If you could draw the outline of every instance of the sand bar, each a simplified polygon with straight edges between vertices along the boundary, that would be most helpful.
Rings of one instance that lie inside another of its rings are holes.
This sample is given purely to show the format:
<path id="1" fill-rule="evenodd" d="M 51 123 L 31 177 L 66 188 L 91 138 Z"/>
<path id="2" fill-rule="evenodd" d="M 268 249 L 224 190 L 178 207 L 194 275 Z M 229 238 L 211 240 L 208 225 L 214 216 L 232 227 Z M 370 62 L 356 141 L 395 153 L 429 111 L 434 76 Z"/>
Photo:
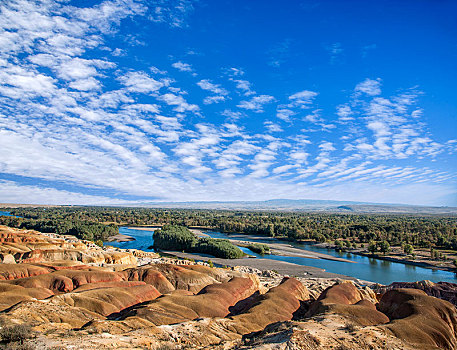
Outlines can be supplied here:
<path id="1" fill-rule="evenodd" d="M 109 242 L 125 242 L 133 241 L 137 240 L 133 237 L 127 235 L 121 234 L 117 234 L 117 235 L 109 237 L 107 240 Z"/>
<path id="2" fill-rule="evenodd" d="M 222 266 L 228 266 L 232 267 L 237 266 L 246 266 L 258 269 L 263 271 L 266 270 L 273 270 L 278 272 L 279 274 L 300 277 L 325 278 L 337 278 L 358 281 L 356 278 L 339 274 L 328 272 L 323 269 L 309 266 L 305 266 L 282 261 L 273 260 L 269 259 L 255 258 L 227 259 L 216 258 L 205 254 L 199 254 L 185 253 L 173 251 L 163 251 L 163 253 L 175 256 L 180 258 L 193 259 L 197 261 L 206 261 L 211 260 L 215 265 Z"/>

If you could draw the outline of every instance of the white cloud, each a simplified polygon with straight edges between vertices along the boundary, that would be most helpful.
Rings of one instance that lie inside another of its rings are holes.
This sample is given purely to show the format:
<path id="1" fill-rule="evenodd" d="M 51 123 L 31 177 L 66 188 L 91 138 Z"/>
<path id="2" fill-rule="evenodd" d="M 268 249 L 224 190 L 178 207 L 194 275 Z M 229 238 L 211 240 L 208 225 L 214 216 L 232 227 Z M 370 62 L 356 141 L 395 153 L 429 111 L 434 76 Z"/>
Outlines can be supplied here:
<path id="1" fill-rule="evenodd" d="M 275 97 L 268 95 L 260 95 L 258 96 L 254 96 L 251 100 L 247 101 L 241 101 L 237 106 L 244 109 L 251 110 L 257 113 L 262 113 L 263 111 L 263 107 L 264 105 L 272 102 L 275 101 Z"/>
<path id="2" fill-rule="evenodd" d="M 245 96 L 249 96 L 255 94 L 255 90 L 254 92 L 251 88 L 251 84 L 250 82 L 246 80 L 236 79 L 231 79 L 232 81 L 236 83 L 236 87 L 237 89 L 242 91 L 242 92 Z"/>
<path id="3" fill-rule="evenodd" d="M 278 118 L 288 122 L 289 121 L 291 116 L 295 115 L 295 111 L 294 113 L 292 110 L 285 108 L 279 108 L 277 109 L 277 113 L 276 115 Z"/>
<path id="4" fill-rule="evenodd" d="M 268 130 L 270 132 L 282 132 L 283 130 L 279 124 L 271 122 L 272 121 L 266 121 L 265 120 L 264 125 Z"/>
<path id="5" fill-rule="evenodd" d="M 173 67 L 183 72 L 193 72 L 193 70 L 190 64 L 184 63 L 180 61 L 173 63 L 172 66 Z"/>
<path id="6" fill-rule="evenodd" d="M 360 83 L 356 85 L 355 90 L 357 92 L 361 92 L 366 94 L 370 96 L 374 96 L 382 94 L 381 93 L 381 81 L 380 79 L 374 80 L 367 78 L 367 79 Z"/>
<path id="7" fill-rule="evenodd" d="M 187 103 L 185 99 L 182 96 L 169 93 L 162 95 L 159 98 L 163 101 L 167 103 L 168 105 L 177 106 L 173 109 L 179 113 L 183 113 L 187 111 L 193 112 L 197 112 L 200 108 L 196 105 Z"/>
<path id="8" fill-rule="evenodd" d="M 290 158 L 295 161 L 299 163 L 301 163 L 306 162 L 308 158 L 311 155 L 308 153 L 303 151 L 299 151 L 297 150 L 290 153 Z"/>
<path id="9" fill-rule="evenodd" d="M 139 202 L 117 199 L 110 197 L 89 195 L 63 190 L 58 190 L 53 188 L 33 186 L 21 185 L 12 181 L 0 180 L 0 197 L 4 202 L 9 203 L 40 204 L 65 205 L 111 205 L 115 204 L 120 205 L 129 205 L 136 204 Z"/>
<path id="10" fill-rule="evenodd" d="M 332 134 L 333 122 L 328 116 L 329 109 L 302 111 L 312 106 L 318 92 L 303 90 L 274 105 L 268 120 L 249 114 L 263 112 L 266 105 L 277 101 L 272 95 L 255 95 L 241 68 L 230 68 L 223 75 L 235 84 L 236 94 L 230 95 L 228 90 L 210 79 L 199 80 L 198 86 L 208 92 L 201 106 L 192 103 L 197 87 L 193 84 L 185 89 L 161 67 L 150 66 L 143 56 L 129 62 L 122 56 L 130 51 L 108 46 L 119 44 L 117 31 L 123 19 L 137 15 L 177 27 L 185 25 L 184 19 L 192 10 L 188 1 L 142 3 L 132 0 L 104 0 L 98 5 L 84 4 L 76 8 L 67 2 L 13 0 L 3 3 L 0 17 L 0 173 L 36 179 L 36 183 L 47 183 L 45 187 L 24 185 L 1 180 L 0 197 L 17 203 L 24 197 L 29 202 L 79 204 L 128 203 L 103 196 L 86 195 L 88 188 L 119 196 L 159 197 L 167 200 L 264 199 L 287 196 L 298 198 L 369 198 L 366 188 L 380 188 L 400 200 L 407 187 L 394 187 L 409 181 L 436 192 L 411 197 L 411 201 L 433 201 L 448 189 L 453 174 L 418 166 L 403 167 L 394 165 L 396 160 L 426 161 L 436 159 L 437 155 L 457 152 L 457 142 L 436 142 L 424 125 L 423 111 L 416 105 L 419 93 L 413 89 L 390 97 L 381 96 L 380 80 L 359 83 L 348 102 L 338 106 L 337 114 L 345 127 Z M 241 97 L 238 108 L 203 105 Z M 181 61 L 171 64 L 176 69 L 193 72 L 190 65 Z M 62 191 L 51 187 L 57 180 L 75 191 Z M 139 33 L 126 39 L 134 44 L 144 40 Z M 281 135 L 281 120 L 286 121 L 288 136 Z M 261 134 L 262 122 L 269 132 Z M 275 112 L 279 120 L 271 121 Z M 376 198 L 385 198 L 376 192 Z"/>
<path id="11" fill-rule="evenodd" d="M 226 100 L 227 99 L 223 96 L 220 95 L 216 96 L 209 96 L 204 98 L 203 103 L 207 105 L 210 104 L 222 102 Z"/>
<path id="12" fill-rule="evenodd" d="M 69 85 L 70 88 L 82 91 L 98 90 L 101 87 L 99 81 L 98 81 L 92 77 L 89 78 L 76 80 L 71 82 Z"/>
<path id="13" fill-rule="evenodd" d="M 338 106 L 337 107 L 337 114 L 340 118 L 341 121 L 345 121 L 352 120 L 355 118 L 351 117 L 351 116 L 353 113 L 349 105 L 340 105 Z"/>
<path id="14" fill-rule="evenodd" d="M 290 96 L 289 95 L 289 100 L 293 102 L 293 103 L 304 107 L 310 105 L 318 94 L 317 92 L 307 90 L 303 90 L 303 91 L 298 92 Z"/>
<path id="15" fill-rule="evenodd" d="M 241 112 L 234 111 L 227 109 L 223 111 L 222 110 L 221 115 L 225 116 L 234 120 L 236 120 L 244 116 Z"/>
<path id="16" fill-rule="evenodd" d="M 336 150 L 336 149 L 331 142 L 325 141 L 319 145 L 319 148 L 323 151 L 332 151 Z"/>
<path id="17" fill-rule="evenodd" d="M 223 88 L 220 87 L 220 85 L 212 83 L 209 80 L 205 79 L 198 82 L 197 81 L 197 85 L 204 90 L 206 90 L 218 95 L 227 95 L 228 93 L 228 91 Z"/>
<path id="18" fill-rule="evenodd" d="M 292 165 L 282 165 L 284 166 L 280 166 L 273 169 L 273 173 L 276 174 L 281 174 L 288 171 L 289 170 L 294 168 L 296 166 Z"/>
<path id="19" fill-rule="evenodd" d="M 165 81 L 158 81 L 148 75 L 144 72 L 130 72 L 118 78 L 126 87 L 129 92 L 147 93 L 151 93 L 156 92 L 161 88 L 169 84 Z"/>
<path id="20" fill-rule="evenodd" d="M 216 95 L 206 97 L 203 102 L 207 105 L 210 104 L 222 102 L 226 100 L 228 93 L 228 91 L 217 84 L 215 84 L 206 79 L 205 79 L 198 82 L 197 81 L 197 85 L 202 89 L 211 92 Z"/>

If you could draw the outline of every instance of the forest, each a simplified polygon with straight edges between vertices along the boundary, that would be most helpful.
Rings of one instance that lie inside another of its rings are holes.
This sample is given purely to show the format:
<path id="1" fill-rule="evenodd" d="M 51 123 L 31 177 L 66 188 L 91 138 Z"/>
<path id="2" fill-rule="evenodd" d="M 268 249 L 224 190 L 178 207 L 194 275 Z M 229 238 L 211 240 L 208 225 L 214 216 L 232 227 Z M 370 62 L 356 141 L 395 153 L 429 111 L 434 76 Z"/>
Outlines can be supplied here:
<path id="1" fill-rule="evenodd" d="M 0 224 L 11 227 L 27 229 L 31 229 L 46 233 L 55 233 L 65 235 L 72 235 L 84 240 L 97 241 L 99 240 L 104 241 L 109 237 L 119 233 L 119 229 L 117 225 L 113 224 L 108 224 L 99 223 L 94 220 L 85 220 L 71 219 L 67 217 L 61 217 L 53 215 L 49 215 L 48 217 L 44 216 L 34 219 L 36 218 L 0 216 Z"/>
<path id="2" fill-rule="evenodd" d="M 183 226 L 171 225 L 165 225 L 163 228 L 154 232 L 154 249 L 180 251 L 212 255 L 219 258 L 232 259 L 240 258 L 244 256 L 244 253 L 237 247 L 227 240 L 221 239 L 205 238 L 198 238 L 187 228 Z"/>
<path id="3" fill-rule="evenodd" d="M 84 207 L 64 206 L 62 207 L 32 208 L 19 208 L 7 210 L 17 217 L 0 217 L 0 224 L 17 227 L 32 228 L 45 232 L 55 232 L 65 234 L 73 234 L 81 238 L 94 240 L 103 239 L 117 233 L 119 225 L 164 225 L 169 224 L 190 227 L 210 228 L 218 231 L 262 235 L 293 240 L 309 240 L 321 242 L 333 242 L 337 240 L 344 240 L 353 244 L 386 241 L 392 246 L 407 244 L 417 247 L 431 247 L 457 250 L 457 216 L 434 216 L 374 214 L 343 214 L 295 212 L 263 211 L 203 210 L 103 207 Z"/>

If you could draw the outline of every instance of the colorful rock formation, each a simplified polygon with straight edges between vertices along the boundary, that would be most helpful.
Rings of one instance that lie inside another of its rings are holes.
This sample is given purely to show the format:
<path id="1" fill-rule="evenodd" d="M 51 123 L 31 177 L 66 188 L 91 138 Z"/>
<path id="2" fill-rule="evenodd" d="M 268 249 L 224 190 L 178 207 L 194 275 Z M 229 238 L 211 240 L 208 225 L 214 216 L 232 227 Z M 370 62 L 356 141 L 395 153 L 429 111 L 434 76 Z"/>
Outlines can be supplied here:
<path id="1" fill-rule="evenodd" d="M 270 289 L 262 285 L 257 275 L 228 269 L 213 268 L 181 261 L 173 263 L 154 262 L 143 266 L 131 266 L 137 256 L 146 257 L 140 253 L 104 250 L 89 243 L 54 235 L 43 235 L 36 232 L 0 228 L 0 248 L 4 263 L 0 263 L 0 327 L 27 324 L 41 335 L 30 341 L 40 348 L 79 349 L 142 349 L 146 348 L 219 349 L 418 349 L 457 349 L 457 313 L 454 305 L 442 299 L 454 300 L 453 287 L 448 284 L 417 283 L 397 284 L 376 289 L 377 293 L 349 282 L 336 283 L 325 289 L 318 286 L 310 292 L 297 278 L 285 278 Z"/>

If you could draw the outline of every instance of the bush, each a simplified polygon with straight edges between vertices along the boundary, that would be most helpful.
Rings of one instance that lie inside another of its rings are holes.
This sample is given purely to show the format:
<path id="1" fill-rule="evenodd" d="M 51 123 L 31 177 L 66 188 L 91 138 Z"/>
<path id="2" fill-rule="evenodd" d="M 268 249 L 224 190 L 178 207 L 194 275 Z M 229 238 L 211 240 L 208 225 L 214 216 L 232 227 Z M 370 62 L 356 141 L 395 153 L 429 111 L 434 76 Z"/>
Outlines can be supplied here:
<path id="1" fill-rule="evenodd" d="M 209 254 L 219 258 L 232 259 L 240 258 L 244 256 L 244 254 L 239 248 L 232 244 L 229 240 L 221 239 L 203 238 L 199 238 L 195 246 L 192 247 L 192 251 L 199 253 Z"/>
<path id="2" fill-rule="evenodd" d="M 32 330 L 30 326 L 25 324 L 20 325 L 5 326 L 0 329 L 0 337 L 3 343 L 7 343 L 18 342 L 22 345 L 25 340 L 32 338 L 33 334 Z"/>
<path id="3" fill-rule="evenodd" d="M 246 247 L 248 248 L 252 251 L 258 254 L 264 255 L 266 254 L 270 254 L 270 249 L 268 245 L 260 243 L 251 243 Z"/>

